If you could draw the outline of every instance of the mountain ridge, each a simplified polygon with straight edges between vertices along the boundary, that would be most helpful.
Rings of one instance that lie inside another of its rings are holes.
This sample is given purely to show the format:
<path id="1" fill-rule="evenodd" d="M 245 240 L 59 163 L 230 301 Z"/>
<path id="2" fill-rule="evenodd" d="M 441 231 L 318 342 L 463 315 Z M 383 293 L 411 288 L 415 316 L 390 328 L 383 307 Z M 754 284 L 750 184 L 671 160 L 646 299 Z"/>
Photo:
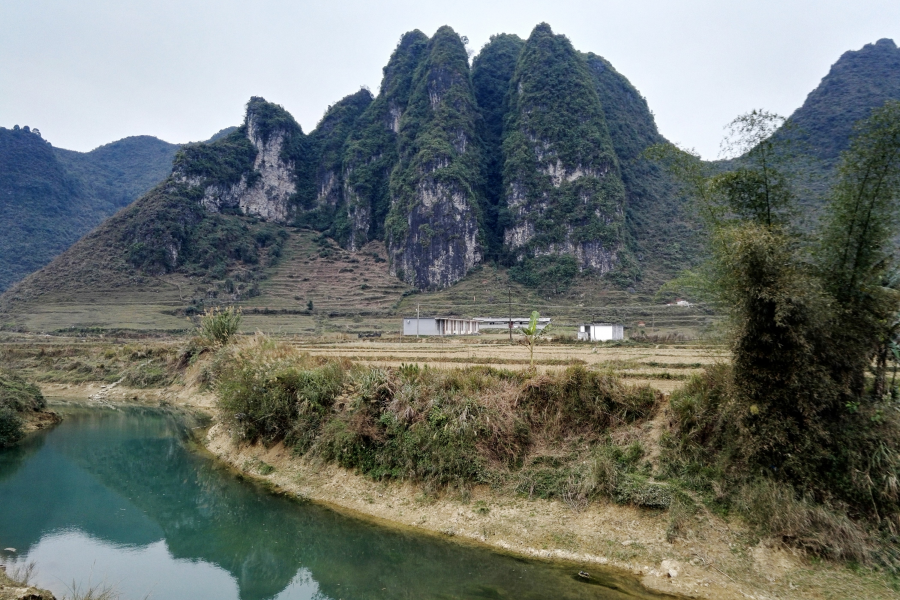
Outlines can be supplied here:
<path id="1" fill-rule="evenodd" d="M 109 276 L 124 290 L 130 282 L 164 275 L 195 278 L 208 288 L 207 297 L 244 302 L 259 288 L 287 243 L 305 228 L 317 231 L 320 256 L 346 252 L 346 261 L 376 241 L 385 252 L 385 271 L 424 292 L 450 287 L 487 263 L 508 270 L 509 278 L 545 297 L 569 298 L 578 288 L 656 291 L 661 284 L 698 260 L 701 243 L 699 227 L 669 175 L 641 156 L 648 146 L 664 142 L 645 98 L 604 57 L 575 50 L 567 39 L 541 23 L 527 41 L 504 33 L 493 37 L 468 65 L 464 41 L 448 26 L 429 37 L 417 30 L 404 34 L 384 69 L 384 80 L 376 97 L 364 89 L 333 104 L 313 131 L 306 133 L 282 107 L 260 98 L 250 98 L 244 123 L 206 143 L 186 145 L 178 153 L 169 179 L 81 242 L 61 262 L 68 266 L 36 274 L 4 296 L 4 306 L 25 305 L 50 288 L 74 289 L 77 278 L 90 276 L 91 256 L 108 256 Z M 900 83 L 900 68 L 891 62 L 896 45 L 886 40 L 844 54 L 819 86 L 828 91 L 833 76 L 852 81 L 854 65 L 889 58 L 882 69 L 866 66 L 859 81 L 885 71 Z M 828 134 L 828 111 L 817 110 L 817 99 L 836 96 L 814 92 L 792 118 L 806 122 L 817 135 Z M 831 86 L 848 95 L 840 101 L 870 103 L 893 92 L 893 83 L 874 81 L 877 93 L 862 96 L 845 85 Z M 602 248 L 603 260 L 592 263 L 583 257 L 592 243 Z M 532 231 L 520 244 L 508 231 Z M 554 84 L 567 91 L 554 97 Z"/>

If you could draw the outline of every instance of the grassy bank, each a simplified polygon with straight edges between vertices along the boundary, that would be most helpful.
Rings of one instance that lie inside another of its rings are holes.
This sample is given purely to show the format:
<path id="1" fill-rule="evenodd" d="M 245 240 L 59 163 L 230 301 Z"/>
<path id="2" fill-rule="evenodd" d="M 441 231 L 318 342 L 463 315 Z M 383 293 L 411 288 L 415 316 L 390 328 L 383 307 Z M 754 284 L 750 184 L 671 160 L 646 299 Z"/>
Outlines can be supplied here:
<path id="1" fill-rule="evenodd" d="M 727 519 L 736 517 L 749 528 L 750 540 L 762 540 L 815 557 L 839 560 L 852 567 L 883 569 L 898 588 L 896 546 L 891 527 L 896 514 L 886 513 L 877 521 L 858 495 L 861 491 L 881 496 L 879 507 L 891 506 L 890 479 L 881 480 L 882 489 L 856 478 L 856 488 L 842 493 L 823 472 L 819 496 L 742 462 L 742 451 L 729 398 L 730 367 L 719 364 L 692 378 L 669 399 L 648 386 L 631 386 L 613 373 L 577 365 L 547 373 L 479 366 L 438 370 L 409 363 L 394 368 L 363 365 L 344 359 L 309 355 L 291 346 L 260 336 L 219 350 L 208 368 L 218 396 L 219 419 L 236 442 L 269 446 L 282 443 L 297 456 L 349 469 L 376 481 L 406 480 L 432 495 L 449 494 L 465 502 L 474 486 L 486 485 L 502 496 L 558 500 L 578 513 L 597 500 L 661 511 L 667 522 L 665 536 L 672 543 L 694 537 L 699 516 L 708 512 Z M 873 424 L 870 440 L 881 440 L 895 417 L 882 414 L 882 421 Z M 876 448 L 855 449 L 854 456 L 871 455 Z"/>
<path id="2" fill-rule="evenodd" d="M 559 498 L 578 506 L 601 494 L 642 505 L 664 507 L 671 501 L 665 487 L 651 481 L 647 450 L 640 441 L 649 419 L 658 407 L 663 395 L 647 386 L 628 386 L 612 374 L 574 366 L 558 372 L 541 374 L 526 370 L 514 371 L 480 366 L 441 370 L 410 364 L 394 368 L 363 366 L 346 360 L 310 356 L 284 344 L 261 337 L 220 352 L 213 365 L 221 418 L 237 440 L 270 444 L 283 441 L 299 455 L 309 455 L 361 472 L 376 480 L 405 480 L 419 483 L 431 491 L 450 488 L 464 495 L 471 485 L 486 484 L 544 498 Z"/>
<path id="3" fill-rule="evenodd" d="M 602 556 L 628 570 L 637 560 L 691 562 L 695 547 L 736 580 L 766 586 L 747 566 L 783 551 L 793 553 L 792 573 L 809 583 L 823 577 L 874 598 L 873 587 L 893 586 L 890 531 L 839 496 L 816 496 L 742 463 L 728 367 L 722 365 L 720 348 L 654 347 L 588 348 L 552 344 L 538 348 L 537 358 L 563 364 L 541 365 L 534 371 L 521 368 L 522 347 L 476 344 L 402 344 L 314 339 L 299 340 L 241 336 L 225 344 L 204 338 L 109 339 L 98 336 L 82 338 L 33 338 L 0 344 L 3 363 L 42 387 L 51 396 L 76 400 L 96 396 L 104 403 L 140 401 L 192 406 L 217 412 L 237 468 L 274 480 L 309 497 L 415 527 L 445 531 L 495 545 L 509 543 L 524 553 L 566 552 Z M 633 385 L 636 376 L 657 372 L 680 377 Z M 713 568 L 701 560 L 694 581 L 706 579 Z M 471 532 L 454 521 L 459 510 L 469 516 Z M 678 389 L 668 397 L 657 391 L 660 381 Z M 859 414 L 879 432 L 867 406 Z M 346 482 L 353 480 L 354 501 L 345 499 Z M 445 359 L 454 357 L 466 359 L 463 365 Z M 813 593 L 801 597 L 839 597 Z M 720 529 L 734 532 L 721 540 Z M 630 524 L 647 531 L 638 536 Z M 388 355 L 394 364 L 378 364 Z"/>

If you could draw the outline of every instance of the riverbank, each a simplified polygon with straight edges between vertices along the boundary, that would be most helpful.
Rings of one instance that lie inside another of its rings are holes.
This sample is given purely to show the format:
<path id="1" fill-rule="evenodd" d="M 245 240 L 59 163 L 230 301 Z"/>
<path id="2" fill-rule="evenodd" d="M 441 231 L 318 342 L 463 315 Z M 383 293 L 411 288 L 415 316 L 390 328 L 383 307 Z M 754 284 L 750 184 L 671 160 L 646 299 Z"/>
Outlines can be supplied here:
<path id="1" fill-rule="evenodd" d="M 485 486 L 476 486 L 465 499 L 452 495 L 430 496 L 418 486 L 404 483 L 379 483 L 341 468 L 298 457 L 280 443 L 272 447 L 235 445 L 220 424 L 210 428 L 205 444 L 210 452 L 248 477 L 264 481 L 293 496 L 326 505 L 344 513 L 465 543 L 486 545 L 497 550 L 533 558 L 568 561 L 590 572 L 591 567 L 620 569 L 638 577 L 643 585 L 653 591 L 707 599 L 768 598 L 839 599 L 850 598 L 898 598 L 877 573 L 808 559 L 801 554 L 757 539 L 744 527 L 703 510 L 685 537 L 669 542 L 666 535 L 669 518 L 667 511 L 656 511 L 598 501 L 576 512 L 564 503 L 498 493 Z"/>
<path id="2" fill-rule="evenodd" d="M 56 600 L 54 595 L 48 591 L 39 589 L 29 585 L 25 582 L 19 581 L 9 576 L 4 565 L 0 565 L 0 600 Z"/>
<path id="3" fill-rule="evenodd" d="M 650 590 L 699 598 L 772 598 L 835 599 L 852 597 L 882 599 L 898 597 L 882 574 L 826 561 L 811 560 L 799 553 L 756 538 L 740 522 L 702 510 L 682 535 L 668 542 L 669 511 L 650 510 L 598 500 L 577 511 L 560 501 L 539 499 L 492 490 L 487 486 L 474 486 L 466 499 L 452 493 L 428 495 L 417 485 L 396 482 L 382 483 L 336 466 L 298 457 L 281 443 L 268 448 L 261 445 L 235 445 L 221 425 L 214 425 L 202 442 L 210 453 L 247 477 L 264 482 L 296 498 L 326 505 L 337 511 L 393 527 L 406 528 L 428 535 L 440 536 L 464 544 L 476 544 L 527 557 L 570 562 L 586 570 L 614 568 L 633 574 Z M 149 390 L 88 382 L 84 384 L 43 384 L 39 387 L 51 403 L 75 402 L 108 406 L 131 404 L 174 407 L 214 416 L 215 395 L 182 384 Z"/>
<path id="4" fill-rule="evenodd" d="M 710 513 L 699 498 L 697 514 L 682 517 L 677 535 L 671 535 L 672 510 L 640 508 L 599 498 L 573 507 L 561 500 L 532 499 L 509 488 L 471 487 L 465 499 L 457 492 L 426 494 L 420 486 L 404 483 L 381 483 L 353 471 L 300 458 L 281 445 L 233 447 L 221 429 L 214 427 L 205 443 L 217 457 L 250 477 L 261 479 L 293 495 L 331 506 L 336 510 L 433 535 L 448 536 L 461 543 L 482 544 L 501 551 L 553 560 L 569 560 L 590 568 L 612 567 L 637 574 L 649 589 L 704 598 L 898 598 L 884 573 L 847 567 L 845 563 L 814 560 L 757 537 L 737 519 Z M 129 404 L 175 407 L 214 416 L 217 398 L 208 387 L 212 354 L 186 364 L 181 360 L 182 341 L 162 340 L 124 344 L 101 341 L 64 346 L 57 342 L 10 346 L 5 354 L 33 379 L 51 402 L 74 402 L 110 406 Z M 660 410 L 634 431 L 651 462 L 659 455 L 659 436 L 665 429 L 668 400 L 659 403 Z"/>

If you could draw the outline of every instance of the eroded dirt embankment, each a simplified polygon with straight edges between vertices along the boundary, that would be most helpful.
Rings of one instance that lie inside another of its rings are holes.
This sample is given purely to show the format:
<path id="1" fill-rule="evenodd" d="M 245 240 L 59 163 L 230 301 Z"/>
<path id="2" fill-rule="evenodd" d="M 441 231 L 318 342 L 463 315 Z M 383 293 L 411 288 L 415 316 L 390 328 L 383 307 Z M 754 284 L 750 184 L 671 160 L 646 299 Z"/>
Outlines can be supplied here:
<path id="1" fill-rule="evenodd" d="M 424 493 L 421 487 L 406 483 L 380 483 L 335 466 L 300 457 L 280 444 L 273 447 L 236 445 L 221 425 L 213 425 L 205 439 L 205 446 L 214 456 L 248 476 L 267 482 L 289 494 L 332 507 L 338 511 L 395 527 L 408 528 L 464 543 L 485 545 L 506 552 L 545 559 L 570 561 L 585 569 L 617 568 L 638 576 L 647 589 L 708 599 L 755 598 L 899 598 L 876 573 L 852 571 L 834 563 L 810 561 L 798 554 L 758 541 L 742 526 L 701 509 L 688 533 L 668 542 L 669 513 L 598 501 L 577 512 L 563 502 L 532 499 L 480 486 L 472 489 L 466 499 L 452 493 L 435 496 Z M 113 406 L 122 404 L 169 405 L 214 414 L 215 398 L 211 393 L 199 393 L 182 385 L 144 391 L 106 384 L 45 384 L 40 386 L 50 402 L 78 401 Z"/>

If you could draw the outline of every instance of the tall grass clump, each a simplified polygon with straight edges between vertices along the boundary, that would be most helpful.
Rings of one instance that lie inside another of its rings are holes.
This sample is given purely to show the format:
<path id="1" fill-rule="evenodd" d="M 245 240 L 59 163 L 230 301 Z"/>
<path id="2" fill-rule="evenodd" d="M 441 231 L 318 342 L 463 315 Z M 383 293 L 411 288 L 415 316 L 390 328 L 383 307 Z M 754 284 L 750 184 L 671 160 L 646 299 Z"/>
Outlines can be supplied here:
<path id="1" fill-rule="evenodd" d="M 555 487 L 538 492 L 545 497 L 563 497 L 568 492 L 573 506 L 638 484 L 626 477 L 643 453 L 617 449 L 607 435 L 612 428 L 633 426 L 648 418 L 658 404 L 659 394 L 649 388 L 626 386 L 615 376 L 575 366 L 554 374 L 537 374 L 530 370 L 512 371 L 481 366 L 446 370 L 409 365 L 392 368 L 355 365 L 345 360 L 308 357 L 291 347 L 260 337 L 232 349 L 224 355 L 216 376 L 221 420 L 238 439 L 271 443 L 282 441 L 301 454 L 308 454 L 379 479 L 411 480 L 435 489 L 451 487 L 465 489 L 472 484 L 512 485 L 525 494 L 529 490 L 518 480 L 533 476 L 535 456 L 564 450 L 567 465 L 587 458 L 594 446 L 602 445 L 612 457 L 621 485 L 604 486 L 603 466 L 596 466 L 589 472 L 567 467 L 578 481 L 567 487 Z"/>
<path id="2" fill-rule="evenodd" d="M 208 309 L 201 316 L 199 329 L 200 337 L 212 346 L 225 346 L 238 331 L 242 318 L 242 313 L 240 307 L 229 306 L 223 309 L 216 307 Z"/>

